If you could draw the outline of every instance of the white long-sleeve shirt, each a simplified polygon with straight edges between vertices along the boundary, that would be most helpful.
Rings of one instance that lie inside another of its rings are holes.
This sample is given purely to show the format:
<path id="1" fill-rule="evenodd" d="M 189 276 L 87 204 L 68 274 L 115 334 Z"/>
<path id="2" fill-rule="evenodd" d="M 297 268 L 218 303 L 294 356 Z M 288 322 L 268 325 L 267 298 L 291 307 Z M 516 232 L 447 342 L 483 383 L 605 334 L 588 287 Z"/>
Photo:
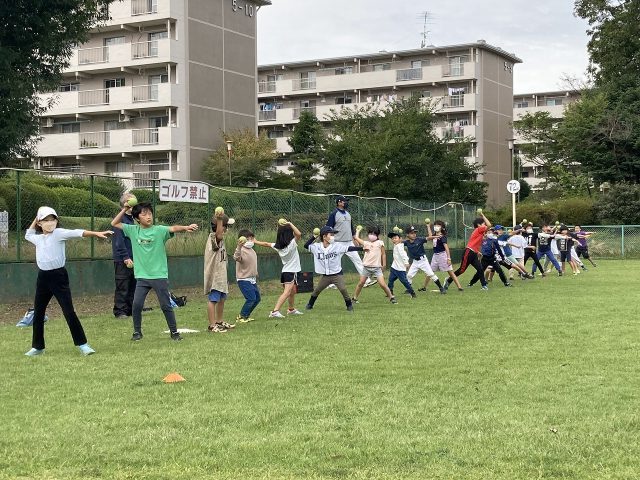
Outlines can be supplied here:
<path id="1" fill-rule="evenodd" d="M 399 243 L 394 246 L 393 253 L 393 259 L 392 268 L 399 271 L 406 271 L 407 267 L 409 264 L 409 259 L 407 254 L 403 243 Z"/>
<path id="2" fill-rule="evenodd" d="M 73 238 L 81 238 L 85 230 L 81 229 L 76 229 L 72 230 L 61 228 L 56 228 L 53 232 L 46 234 L 37 234 L 35 229 L 27 229 L 25 239 L 35 245 L 36 249 L 36 262 L 39 269 L 44 270 L 52 270 L 64 267 L 66 262 L 65 245 L 66 241 Z"/>

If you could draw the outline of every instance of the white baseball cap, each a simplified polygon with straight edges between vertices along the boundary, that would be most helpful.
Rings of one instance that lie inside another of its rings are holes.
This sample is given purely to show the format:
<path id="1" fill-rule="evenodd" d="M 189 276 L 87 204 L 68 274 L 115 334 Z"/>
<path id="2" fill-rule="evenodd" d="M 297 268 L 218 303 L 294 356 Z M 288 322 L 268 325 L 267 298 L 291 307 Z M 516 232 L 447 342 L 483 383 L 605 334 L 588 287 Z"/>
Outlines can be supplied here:
<path id="1" fill-rule="evenodd" d="M 58 218 L 58 216 L 56 212 L 53 208 L 46 206 L 44 206 L 39 208 L 37 212 L 36 219 L 38 221 L 40 221 L 47 217 L 47 216 L 52 215 Z"/>

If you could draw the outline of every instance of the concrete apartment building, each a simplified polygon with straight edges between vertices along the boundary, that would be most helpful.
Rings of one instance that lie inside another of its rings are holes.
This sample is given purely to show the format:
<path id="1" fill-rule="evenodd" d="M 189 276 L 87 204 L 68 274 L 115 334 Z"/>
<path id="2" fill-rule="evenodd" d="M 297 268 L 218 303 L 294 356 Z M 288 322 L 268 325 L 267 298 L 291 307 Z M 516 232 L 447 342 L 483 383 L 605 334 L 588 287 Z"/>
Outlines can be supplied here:
<path id="1" fill-rule="evenodd" d="M 513 65 L 522 61 L 516 56 L 481 40 L 474 43 L 438 47 L 430 46 L 420 49 L 313 60 L 258 66 L 258 127 L 276 141 L 278 151 L 284 153 L 290 151 L 287 141 L 302 111 L 309 110 L 328 126 L 326 115 L 333 110 L 375 103 L 381 104 L 416 95 L 428 99 L 437 106 L 439 119 L 437 133 L 444 138 L 471 137 L 475 139 L 467 160 L 482 166 L 479 180 L 488 182 L 488 204 L 502 204 L 507 198 L 506 185 L 511 176 L 509 141 L 512 135 L 511 124 L 513 117 Z M 289 166 L 286 160 L 281 160 L 279 167 L 286 170 Z"/>
<path id="2" fill-rule="evenodd" d="M 139 178 L 141 186 L 149 178 L 199 179 L 203 160 L 222 143 L 222 132 L 239 128 L 256 129 L 256 21 L 259 7 L 270 4 L 269 0 L 125 0 L 113 2 L 109 7 L 110 21 L 92 31 L 89 41 L 74 50 L 70 65 L 57 92 L 41 94 L 43 102 L 52 101 L 52 106 L 41 120 L 41 140 L 34 164 L 36 168 L 112 174 Z"/>
<path id="3" fill-rule="evenodd" d="M 564 112 L 567 105 L 576 101 L 580 98 L 579 92 L 564 90 L 563 91 L 543 92 L 537 92 L 513 95 L 513 120 L 516 121 L 528 113 L 533 114 L 537 112 L 548 112 L 552 118 L 560 122 L 564 116 Z M 515 160 L 514 164 L 516 169 L 520 170 L 520 177 L 524 179 L 530 185 L 533 190 L 539 190 L 545 179 L 545 172 L 538 162 L 533 159 L 521 154 L 519 146 L 527 142 L 514 131 L 513 152 Z M 519 172 L 515 172 L 516 176 Z"/>

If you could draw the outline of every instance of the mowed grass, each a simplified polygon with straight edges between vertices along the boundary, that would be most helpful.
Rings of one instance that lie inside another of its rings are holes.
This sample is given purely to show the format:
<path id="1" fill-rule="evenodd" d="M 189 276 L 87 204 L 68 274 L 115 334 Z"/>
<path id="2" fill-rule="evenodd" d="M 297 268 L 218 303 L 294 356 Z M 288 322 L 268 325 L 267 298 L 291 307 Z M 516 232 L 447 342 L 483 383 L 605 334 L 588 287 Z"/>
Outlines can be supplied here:
<path id="1" fill-rule="evenodd" d="M 179 343 L 170 342 L 159 310 L 144 315 L 144 341 L 132 344 L 130 321 L 115 320 L 109 315 L 82 319 L 96 355 L 82 358 L 73 346 L 64 320 L 54 319 L 46 325 L 47 353 L 42 357 L 27 359 L 31 330 L 0 326 L 0 478 L 23 479 L 262 479 L 335 478 L 446 479 L 627 479 L 640 477 L 640 377 L 638 299 L 639 261 L 605 261 L 581 276 L 517 281 L 507 290 L 496 280 L 488 293 L 475 288 L 442 296 L 429 291 L 413 301 L 403 295 L 396 306 L 387 303 L 378 287 L 366 288 L 354 315 L 348 315 L 337 290 L 325 291 L 313 311 L 297 318 L 265 319 L 276 295 L 268 294 L 256 311 L 257 320 L 225 334 L 206 334 L 205 301 L 193 299 L 177 312 L 179 326 L 203 330 Z M 236 315 L 242 302 L 237 292 L 227 304 L 228 320 Z M 166 385 L 160 381 L 169 372 L 180 372 L 187 382 Z M 302 308 L 309 294 L 300 294 L 298 302 Z M 461 278 L 466 285 L 470 271 Z"/>

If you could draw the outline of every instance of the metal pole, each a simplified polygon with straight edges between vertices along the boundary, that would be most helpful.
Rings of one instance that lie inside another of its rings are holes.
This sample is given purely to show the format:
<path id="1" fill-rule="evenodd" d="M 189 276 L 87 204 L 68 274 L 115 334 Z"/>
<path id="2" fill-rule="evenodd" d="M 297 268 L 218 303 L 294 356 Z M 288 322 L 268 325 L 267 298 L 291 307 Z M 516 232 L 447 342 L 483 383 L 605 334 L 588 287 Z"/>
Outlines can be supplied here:
<path id="1" fill-rule="evenodd" d="M 388 199 L 385 198 L 385 234 L 388 234 L 389 232 L 389 226 L 388 222 L 389 214 L 388 203 Z"/>
<path id="2" fill-rule="evenodd" d="M 90 210 L 91 212 L 90 227 L 92 231 L 95 231 L 95 206 L 94 187 L 95 175 L 90 175 Z M 90 243 L 90 258 L 93 259 L 95 258 L 95 238 L 91 236 Z"/>
<path id="3" fill-rule="evenodd" d="M 515 226 L 516 224 L 516 195 L 514 192 L 512 195 L 512 226 Z"/>
<path id="4" fill-rule="evenodd" d="M 625 253 L 624 234 L 624 225 L 622 225 L 621 228 L 621 254 L 624 259 Z"/>
<path id="5" fill-rule="evenodd" d="M 22 228 L 21 215 L 21 172 L 17 170 L 16 175 L 16 180 L 17 184 L 16 193 L 16 231 L 17 235 L 16 240 L 16 257 L 18 262 L 21 261 L 21 232 Z"/>
<path id="6" fill-rule="evenodd" d="M 231 151 L 229 148 L 228 153 L 228 158 L 229 176 L 229 186 L 232 186 L 231 166 Z"/>
<path id="7" fill-rule="evenodd" d="M 251 194 L 252 208 L 252 230 L 255 234 L 256 228 L 256 210 L 255 212 L 256 205 L 255 198 L 256 192 L 254 189 Z"/>
<path id="8" fill-rule="evenodd" d="M 152 204 L 154 215 L 153 214 L 153 219 L 154 225 L 156 222 L 156 181 L 152 179 Z"/>

